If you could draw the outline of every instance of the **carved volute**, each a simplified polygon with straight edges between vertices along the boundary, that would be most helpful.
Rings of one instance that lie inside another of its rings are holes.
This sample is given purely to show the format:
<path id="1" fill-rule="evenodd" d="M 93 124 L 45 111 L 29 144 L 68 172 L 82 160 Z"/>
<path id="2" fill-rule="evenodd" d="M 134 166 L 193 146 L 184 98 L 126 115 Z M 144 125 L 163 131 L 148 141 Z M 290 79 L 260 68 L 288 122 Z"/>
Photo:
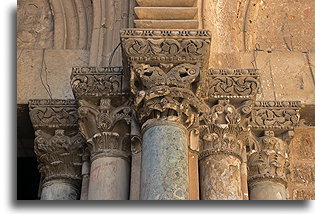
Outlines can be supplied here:
<path id="1" fill-rule="evenodd" d="M 130 99 L 127 97 L 128 93 L 124 75 L 121 67 L 106 68 L 84 67 L 79 68 L 73 68 L 71 79 L 71 85 L 74 93 L 79 105 L 78 114 L 80 118 L 79 123 L 80 131 L 87 141 L 88 147 L 90 151 L 92 160 L 100 156 L 117 156 L 125 158 L 129 158 L 130 154 L 130 132 L 131 116 L 132 112 Z"/>
<path id="2" fill-rule="evenodd" d="M 196 96 L 197 87 L 208 59 L 210 44 L 210 35 L 209 31 L 203 30 L 155 30 L 129 29 L 121 31 L 121 36 L 123 53 L 127 61 L 126 67 L 129 67 L 131 74 L 130 84 L 132 93 L 134 97 L 137 116 L 141 124 L 152 121 L 164 119 L 181 123 L 187 127 L 190 127 L 197 122 L 199 113 L 207 110 L 207 106 L 200 100 Z"/>
<path id="3" fill-rule="evenodd" d="M 44 179 L 43 182 L 44 186 L 48 182 L 54 180 L 60 180 L 71 183 L 78 186 L 80 182 L 81 178 L 82 156 L 84 139 L 79 132 L 78 127 L 78 118 L 76 105 L 74 100 L 30 100 L 29 102 L 30 116 L 35 132 L 34 150 L 39 163 L 39 170 Z"/>

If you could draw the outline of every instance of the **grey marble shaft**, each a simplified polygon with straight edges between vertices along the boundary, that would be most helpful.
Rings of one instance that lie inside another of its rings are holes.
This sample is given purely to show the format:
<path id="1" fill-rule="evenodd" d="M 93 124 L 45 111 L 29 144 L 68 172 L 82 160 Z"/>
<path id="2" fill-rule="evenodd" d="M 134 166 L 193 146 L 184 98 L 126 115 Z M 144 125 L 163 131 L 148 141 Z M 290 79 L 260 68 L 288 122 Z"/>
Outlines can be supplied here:
<path id="1" fill-rule="evenodd" d="M 130 169 L 130 163 L 125 159 L 118 157 L 104 157 L 106 156 L 95 159 L 92 163 L 89 182 L 88 200 L 128 200 L 129 196 Z"/>
<path id="2" fill-rule="evenodd" d="M 48 184 L 44 184 L 41 194 L 41 200 L 77 200 L 79 197 L 78 189 L 73 185 L 69 183 L 67 183 L 60 181 L 54 181 L 56 182 L 51 182 Z"/>
<path id="3" fill-rule="evenodd" d="M 153 122 L 149 124 L 142 130 L 143 134 L 143 142 L 141 164 L 141 185 L 140 196 L 141 200 L 189 200 L 189 187 L 188 164 L 188 141 L 186 128 L 180 124 L 166 121 L 160 121 L 158 122 Z"/>

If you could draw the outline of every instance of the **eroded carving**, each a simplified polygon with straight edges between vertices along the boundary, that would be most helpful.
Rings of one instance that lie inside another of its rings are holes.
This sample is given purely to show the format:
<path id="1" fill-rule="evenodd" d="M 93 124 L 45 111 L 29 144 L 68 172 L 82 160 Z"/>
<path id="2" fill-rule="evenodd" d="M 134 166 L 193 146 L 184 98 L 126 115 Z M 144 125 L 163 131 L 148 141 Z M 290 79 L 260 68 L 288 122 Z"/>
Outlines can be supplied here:
<path id="1" fill-rule="evenodd" d="M 29 102 L 30 116 L 35 132 L 36 137 L 34 143 L 34 150 L 39 163 L 39 170 L 43 177 L 43 184 L 52 180 L 61 180 L 73 183 L 73 184 L 78 185 L 81 179 L 82 149 L 84 141 L 78 130 L 78 118 L 76 105 L 74 100 L 30 100 Z"/>
<path id="2" fill-rule="evenodd" d="M 265 131 L 263 136 L 257 139 L 253 136 L 251 136 L 250 144 L 248 146 L 249 153 L 248 154 L 248 165 L 249 169 L 248 173 L 249 177 L 249 183 L 252 184 L 258 181 L 263 180 L 273 180 L 282 184 L 287 185 L 287 176 L 290 171 L 288 157 L 289 153 L 288 142 L 293 136 L 293 132 L 289 131 L 288 135 L 284 136 L 276 137 L 274 131 Z"/>
<path id="3" fill-rule="evenodd" d="M 53 135 L 48 134 L 48 133 L 38 129 L 35 133 L 36 137 L 35 139 L 34 150 L 36 155 L 39 163 L 38 167 L 44 178 L 43 183 L 45 183 L 51 180 L 60 179 L 67 180 L 72 183 L 77 184 L 81 179 L 82 155 L 82 149 L 84 141 L 82 137 L 79 133 L 71 137 L 65 135 L 65 130 L 57 129 Z"/>

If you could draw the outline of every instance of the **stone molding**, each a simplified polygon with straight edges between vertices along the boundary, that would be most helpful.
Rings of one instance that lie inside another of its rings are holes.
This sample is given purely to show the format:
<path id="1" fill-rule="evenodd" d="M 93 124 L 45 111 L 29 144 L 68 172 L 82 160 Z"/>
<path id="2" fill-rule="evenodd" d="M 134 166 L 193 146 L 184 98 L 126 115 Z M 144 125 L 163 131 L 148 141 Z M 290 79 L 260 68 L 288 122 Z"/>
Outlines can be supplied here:
<path id="1" fill-rule="evenodd" d="M 139 122 L 143 125 L 147 122 L 151 122 L 163 119 L 183 124 L 188 128 L 197 123 L 199 112 L 206 111 L 207 107 L 203 102 L 196 97 L 195 93 L 209 54 L 210 42 L 211 37 L 209 31 L 203 30 L 156 30 L 134 29 L 121 30 L 121 36 L 123 51 L 126 60 L 131 73 L 130 86 L 131 84 L 131 93 L 135 96 L 134 101 L 135 108 Z"/>
<path id="2" fill-rule="evenodd" d="M 120 157 L 128 159 L 131 154 L 130 149 L 130 128 L 132 116 L 132 111 L 130 99 L 127 97 L 128 93 L 128 88 L 125 83 L 126 79 L 122 67 L 104 67 L 100 68 L 94 67 L 82 67 L 80 68 L 74 68 L 71 77 L 71 85 L 75 96 L 79 104 L 78 113 L 80 118 L 79 123 L 80 131 L 87 141 L 88 148 L 91 154 L 91 161 L 103 156 L 109 156 Z"/>
<path id="3" fill-rule="evenodd" d="M 38 168 L 43 177 L 43 184 L 45 185 L 54 181 L 70 183 L 78 187 L 81 179 L 82 156 L 84 140 L 80 134 L 78 128 L 78 118 L 76 104 L 74 100 L 29 100 L 30 117 L 35 130 L 34 150 L 39 164 Z"/>

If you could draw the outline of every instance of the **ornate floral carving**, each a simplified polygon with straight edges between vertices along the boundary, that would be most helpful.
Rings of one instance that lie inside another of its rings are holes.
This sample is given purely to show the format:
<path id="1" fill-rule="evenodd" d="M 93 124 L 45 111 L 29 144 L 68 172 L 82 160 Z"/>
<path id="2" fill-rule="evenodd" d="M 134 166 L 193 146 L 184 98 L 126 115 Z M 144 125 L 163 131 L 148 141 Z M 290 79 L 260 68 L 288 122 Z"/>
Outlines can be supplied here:
<path id="1" fill-rule="evenodd" d="M 248 151 L 249 149 L 248 158 L 248 165 L 249 169 L 248 173 L 249 177 L 249 183 L 251 184 L 263 179 L 268 180 L 274 180 L 283 184 L 287 186 L 287 175 L 290 171 L 289 170 L 288 154 L 289 152 L 288 148 L 288 144 L 285 140 L 275 137 L 275 131 L 265 131 L 263 136 L 257 139 L 255 139 L 252 135 L 248 145 Z"/>
<path id="2" fill-rule="evenodd" d="M 30 100 L 29 103 L 30 117 L 34 128 L 56 128 L 77 127 L 78 118 L 76 105 L 75 100 Z"/>
<path id="3" fill-rule="evenodd" d="M 242 155 L 243 141 L 243 133 L 246 129 L 246 123 L 243 121 L 247 119 L 242 114 L 250 114 L 250 106 L 248 106 L 248 102 L 245 102 L 245 106 L 242 106 L 237 109 L 234 105 L 230 104 L 230 100 L 219 100 L 217 105 L 214 105 L 209 112 L 202 114 L 200 118 L 201 140 L 201 158 L 208 156 L 212 154 L 227 154 L 235 156 L 241 160 Z"/>
<path id="4" fill-rule="evenodd" d="M 234 69 L 236 70 L 228 69 L 210 69 L 206 74 L 205 79 L 198 90 L 198 96 L 205 98 L 211 99 L 224 98 L 231 98 L 254 99 L 260 87 L 259 70 L 255 69 Z"/>
<path id="5" fill-rule="evenodd" d="M 292 129 L 298 125 L 300 117 L 299 111 L 301 103 L 298 101 L 255 101 L 251 116 L 251 122 L 250 124 L 253 129 Z"/>
<path id="6" fill-rule="evenodd" d="M 82 153 L 82 151 L 84 140 L 81 135 L 77 133 L 77 134 L 72 137 L 65 135 L 65 130 L 60 129 L 56 129 L 54 135 L 51 135 L 41 130 L 37 130 L 35 133 L 36 137 L 35 139 L 34 150 L 38 160 L 39 164 L 39 170 L 42 174 L 44 178 L 44 183 L 51 180 L 58 179 L 64 179 L 76 183 L 81 180 Z"/>
<path id="7" fill-rule="evenodd" d="M 108 96 L 119 95 L 121 96 L 128 93 L 126 90 L 125 78 L 122 67 L 74 67 L 72 71 L 71 80 L 71 85 L 74 93 L 76 97 L 89 96 L 91 97 L 96 96 Z"/>

